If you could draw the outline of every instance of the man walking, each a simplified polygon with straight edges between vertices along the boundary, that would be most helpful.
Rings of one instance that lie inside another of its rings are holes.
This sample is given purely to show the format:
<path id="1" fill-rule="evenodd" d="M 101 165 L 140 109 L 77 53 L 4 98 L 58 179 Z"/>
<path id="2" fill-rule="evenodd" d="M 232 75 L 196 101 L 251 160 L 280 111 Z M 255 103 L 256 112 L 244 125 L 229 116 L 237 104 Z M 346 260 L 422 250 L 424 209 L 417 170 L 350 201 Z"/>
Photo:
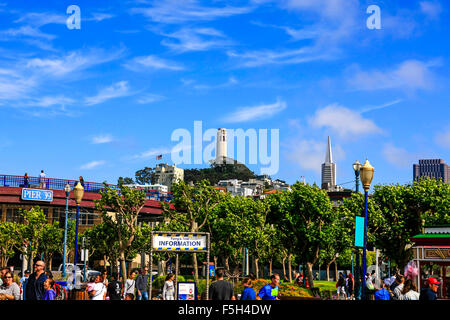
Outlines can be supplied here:
<path id="1" fill-rule="evenodd" d="M 137 300 L 149 300 L 148 291 L 149 286 L 148 285 L 150 276 L 148 267 L 144 267 L 142 273 L 137 276 L 136 282 L 137 296 Z"/>
<path id="2" fill-rule="evenodd" d="M 278 292 L 280 280 L 279 274 L 276 273 L 271 276 L 271 284 L 266 285 L 261 288 L 257 296 L 256 295 L 256 300 L 279 300 L 277 296 L 278 296 Z"/>
<path id="3" fill-rule="evenodd" d="M 45 269 L 45 263 L 42 261 L 37 261 L 34 265 L 34 271 L 29 277 L 26 283 L 26 287 L 25 288 L 26 292 L 25 296 L 27 300 L 41 300 L 45 292 L 44 283 L 47 277 L 44 271 Z"/>
<path id="4" fill-rule="evenodd" d="M 224 273 L 224 269 L 220 268 L 216 270 L 216 281 L 210 285 L 209 292 L 209 300 L 235 300 L 233 286 L 230 282 L 226 281 L 223 279 Z"/>
<path id="5" fill-rule="evenodd" d="M 425 301 L 432 300 L 436 300 L 437 298 L 437 293 L 439 286 L 441 283 L 435 278 L 432 277 L 427 279 L 427 287 L 422 289 L 421 290 L 419 300 Z"/>

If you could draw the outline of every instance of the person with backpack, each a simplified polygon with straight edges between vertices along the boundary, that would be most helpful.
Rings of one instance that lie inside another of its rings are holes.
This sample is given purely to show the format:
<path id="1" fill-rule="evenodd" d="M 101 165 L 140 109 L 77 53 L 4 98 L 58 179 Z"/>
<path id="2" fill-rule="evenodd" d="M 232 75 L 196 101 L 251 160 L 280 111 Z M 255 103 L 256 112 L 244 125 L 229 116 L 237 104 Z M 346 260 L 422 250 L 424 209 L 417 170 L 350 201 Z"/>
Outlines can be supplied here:
<path id="1" fill-rule="evenodd" d="M 56 294 L 56 292 L 53 288 L 55 284 L 54 280 L 50 278 L 47 278 L 44 282 L 43 286 L 45 291 L 43 295 L 41 300 L 55 300 Z"/>
<path id="2" fill-rule="evenodd" d="M 108 285 L 107 290 L 109 300 L 121 300 L 121 298 L 123 294 L 123 288 L 122 283 L 118 280 L 118 276 L 117 272 L 113 272 L 111 275 L 111 281 Z"/>

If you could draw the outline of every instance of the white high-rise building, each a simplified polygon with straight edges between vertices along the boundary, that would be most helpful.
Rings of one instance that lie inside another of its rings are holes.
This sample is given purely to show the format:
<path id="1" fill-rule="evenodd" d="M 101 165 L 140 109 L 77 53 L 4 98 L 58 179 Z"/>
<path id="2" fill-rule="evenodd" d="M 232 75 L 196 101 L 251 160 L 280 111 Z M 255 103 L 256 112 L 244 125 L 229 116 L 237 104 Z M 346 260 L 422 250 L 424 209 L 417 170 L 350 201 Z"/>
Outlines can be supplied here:
<path id="1" fill-rule="evenodd" d="M 336 164 L 332 162 L 332 158 L 331 141 L 329 136 L 328 138 L 328 143 L 326 152 L 325 163 L 322 164 L 322 189 L 326 190 L 331 191 L 336 189 Z"/>
<path id="2" fill-rule="evenodd" d="M 215 163 L 217 164 L 221 164 L 225 163 L 227 156 L 227 136 L 226 129 L 222 128 L 219 128 L 217 133 L 216 150 L 216 158 Z"/>

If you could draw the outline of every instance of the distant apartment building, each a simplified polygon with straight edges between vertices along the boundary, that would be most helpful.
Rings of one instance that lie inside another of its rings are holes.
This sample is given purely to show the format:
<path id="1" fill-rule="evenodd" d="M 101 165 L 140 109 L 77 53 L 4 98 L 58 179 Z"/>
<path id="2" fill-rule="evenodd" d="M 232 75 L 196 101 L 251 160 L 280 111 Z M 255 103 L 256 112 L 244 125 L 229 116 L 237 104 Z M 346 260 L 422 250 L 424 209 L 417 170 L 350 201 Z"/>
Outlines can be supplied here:
<path id="1" fill-rule="evenodd" d="M 162 163 L 157 165 L 155 169 L 155 179 L 156 185 L 163 185 L 168 187 L 168 191 L 171 192 L 172 186 L 175 182 L 184 181 L 184 170 L 175 166 L 177 165 L 170 165 Z"/>
<path id="2" fill-rule="evenodd" d="M 419 164 L 413 164 L 413 179 L 418 180 L 423 177 L 434 178 L 438 180 L 441 179 L 446 183 L 450 183 L 450 166 L 445 163 L 443 159 L 422 159 L 424 160 L 419 160 Z"/>
<path id="3" fill-rule="evenodd" d="M 235 179 L 230 179 L 228 180 L 221 180 L 217 183 L 217 187 L 226 189 L 226 191 L 230 193 L 234 196 L 244 196 L 242 197 L 252 196 L 256 194 L 256 190 L 246 185 L 246 183 L 241 180 Z"/>

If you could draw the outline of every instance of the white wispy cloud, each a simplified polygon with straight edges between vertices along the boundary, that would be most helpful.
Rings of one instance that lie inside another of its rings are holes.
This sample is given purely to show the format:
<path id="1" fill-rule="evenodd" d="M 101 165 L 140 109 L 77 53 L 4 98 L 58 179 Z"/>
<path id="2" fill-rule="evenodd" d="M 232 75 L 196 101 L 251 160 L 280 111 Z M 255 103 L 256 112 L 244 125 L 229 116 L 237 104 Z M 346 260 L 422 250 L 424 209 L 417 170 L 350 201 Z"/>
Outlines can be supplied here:
<path id="1" fill-rule="evenodd" d="M 415 90 L 421 89 L 424 90 L 433 88 L 434 84 L 434 75 L 431 68 L 439 65 L 438 60 L 428 62 L 424 62 L 416 60 L 407 60 L 402 63 L 392 70 L 380 71 L 381 70 L 364 71 L 359 69 L 359 67 L 352 67 L 352 75 L 347 78 L 347 83 L 349 87 L 356 90 L 369 91 L 390 89 Z"/>
<path id="2" fill-rule="evenodd" d="M 100 161 L 92 161 L 85 164 L 80 167 L 80 169 L 85 170 L 93 169 L 100 166 L 104 165 L 107 162 L 103 160 L 98 160 Z"/>
<path id="3" fill-rule="evenodd" d="M 210 21 L 222 18 L 248 13 L 252 11 L 254 7 L 253 6 L 243 7 L 236 7 L 227 5 L 222 7 L 205 6 L 201 4 L 201 2 L 194 0 L 185 0 L 181 1 L 175 0 L 166 0 L 164 1 L 152 1 L 151 6 L 134 8 L 130 9 L 130 13 L 135 14 L 140 14 L 150 19 L 155 22 L 170 24 L 176 24 L 185 23 L 191 21 Z"/>
<path id="4" fill-rule="evenodd" d="M 442 12 L 443 11 L 442 6 L 438 1 L 421 1 L 420 4 L 420 9 L 422 13 L 426 15 L 426 17 L 432 20 L 435 20 L 439 18 Z"/>
<path id="5" fill-rule="evenodd" d="M 167 39 L 162 40 L 161 44 L 168 47 L 178 53 L 193 51 L 204 51 L 231 46 L 234 43 L 226 37 L 221 31 L 213 28 L 183 28 L 175 32 L 166 34 L 161 34 L 168 38 L 176 40 L 174 41 Z"/>
<path id="6" fill-rule="evenodd" d="M 83 51 L 73 51 L 61 56 L 54 55 L 50 57 L 40 58 L 34 58 L 24 61 L 26 67 L 41 74 L 59 77 L 85 70 L 92 67 L 119 59 L 123 54 L 124 48 L 116 50 L 110 50 L 106 51 L 102 49 L 91 49 Z"/>
<path id="7" fill-rule="evenodd" d="M 92 137 L 91 143 L 94 144 L 102 144 L 109 143 L 114 141 L 114 137 L 112 135 L 108 134 L 102 134 Z"/>
<path id="8" fill-rule="evenodd" d="M 390 143 L 384 145 L 382 153 L 387 162 L 400 168 L 410 168 L 415 160 L 416 160 L 417 156 L 413 154 L 402 148 L 399 148 Z"/>
<path id="9" fill-rule="evenodd" d="M 435 142 L 440 146 L 444 148 L 449 148 L 450 150 L 450 129 L 447 130 L 440 133 L 436 134 L 435 138 Z"/>
<path id="10" fill-rule="evenodd" d="M 286 156 L 288 160 L 294 163 L 304 170 L 313 171 L 317 173 L 321 173 L 321 164 L 324 163 L 327 144 L 325 139 L 319 141 L 315 139 L 308 139 L 298 136 L 285 143 Z M 333 144 L 333 160 L 334 162 L 345 159 L 345 153 L 341 146 Z"/>
<path id="11" fill-rule="evenodd" d="M 142 104 L 148 104 L 159 101 L 160 101 L 166 98 L 165 97 L 160 95 L 152 94 L 146 94 L 142 96 L 137 100 L 137 103 Z"/>
<path id="12" fill-rule="evenodd" d="M 149 69 L 163 69 L 176 71 L 185 70 L 184 66 L 176 62 L 161 58 L 157 56 L 153 55 L 146 56 L 141 56 L 133 58 L 131 61 L 127 62 L 124 66 L 129 69 L 133 71 L 145 71 Z"/>
<path id="13" fill-rule="evenodd" d="M 371 120 L 362 117 L 360 113 L 351 110 L 338 104 L 332 104 L 320 109 L 318 109 L 314 115 L 308 119 L 309 125 L 314 128 L 327 128 L 333 131 L 333 133 L 342 138 L 356 138 L 365 135 L 382 133 L 382 130 Z"/>
<path id="14" fill-rule="evenodd" d="M 130 89 L 127 81 L 120 81 L 108 87 L 101 89 L 95 96 L 87 97 L 85 99 L 85 103 L 89 106 L 98 104 L 102 103 L 111 99 L 129 96 L 134 94 Z"/>
<path id="15" fill-rule="evenodd" d="M 396 100 L 385 103 L 380 105 L 374 106 L 368 106 L 364 108 L 360 111 L 360 113 L 364 113 L 381 109 L 387 108 L 394 105 L 398 104 L 404 101 L 403 99 L 396 99 Z"/>
<path id="16" fill-rule="evenodd" d="M 206 90 L 223 88 L 233 86 L 239 83 L 239 82 L 235 77 L 231 76 L 230 76 L 227 81 L 217 84 L 200 84 L 196 83 L 196 81 L 189 79 L 181 79 L 181 80 L 185 86 L 189 86 L 195 89 L 202 90 Z"/>
<path id="17" fill-rule="evenodd" d="M 239 67 L 256 67 L 274 64 L 299 64 L 317 61 L 338 59 L 342 54 L 342 45 L 354 39 L 357 32 L 363 29 L 362 25 L 359 21 L 360 17 L 360 6 L 357 0 L 317 0 L 313 1 L 309 0 L 287 0 L 285 1 L 276 2 L 281 8 L 289 11 L 299 16 L 299 20 L 305 17 L 314 22 L 301 28 L 296 28 L 293 26 L 268 24 L 257 22 L 253 23 L 264 28 L 268 27 L 280 29 L 290 36 L 293 41 L 309 40 L 307 45 L 302 45 L 296 48 L 285 48 L 250 50 L 241 52 L 229 51 L 227 53 L 230 58 L 236 59 Z"/>
<path id="18" fill-rule="evenodd" d="M 229 123 L 233 123 L 251 121 L 265 119 L 269 118 L 285 109 L 287 107 L 287 103 L 279 99 L 275 103 L 271 104 L 263 104 L 255 106 L 249 106 L 240 108 L 236 111 L 230 114 L 223 119 L 223 121 Z"/>

